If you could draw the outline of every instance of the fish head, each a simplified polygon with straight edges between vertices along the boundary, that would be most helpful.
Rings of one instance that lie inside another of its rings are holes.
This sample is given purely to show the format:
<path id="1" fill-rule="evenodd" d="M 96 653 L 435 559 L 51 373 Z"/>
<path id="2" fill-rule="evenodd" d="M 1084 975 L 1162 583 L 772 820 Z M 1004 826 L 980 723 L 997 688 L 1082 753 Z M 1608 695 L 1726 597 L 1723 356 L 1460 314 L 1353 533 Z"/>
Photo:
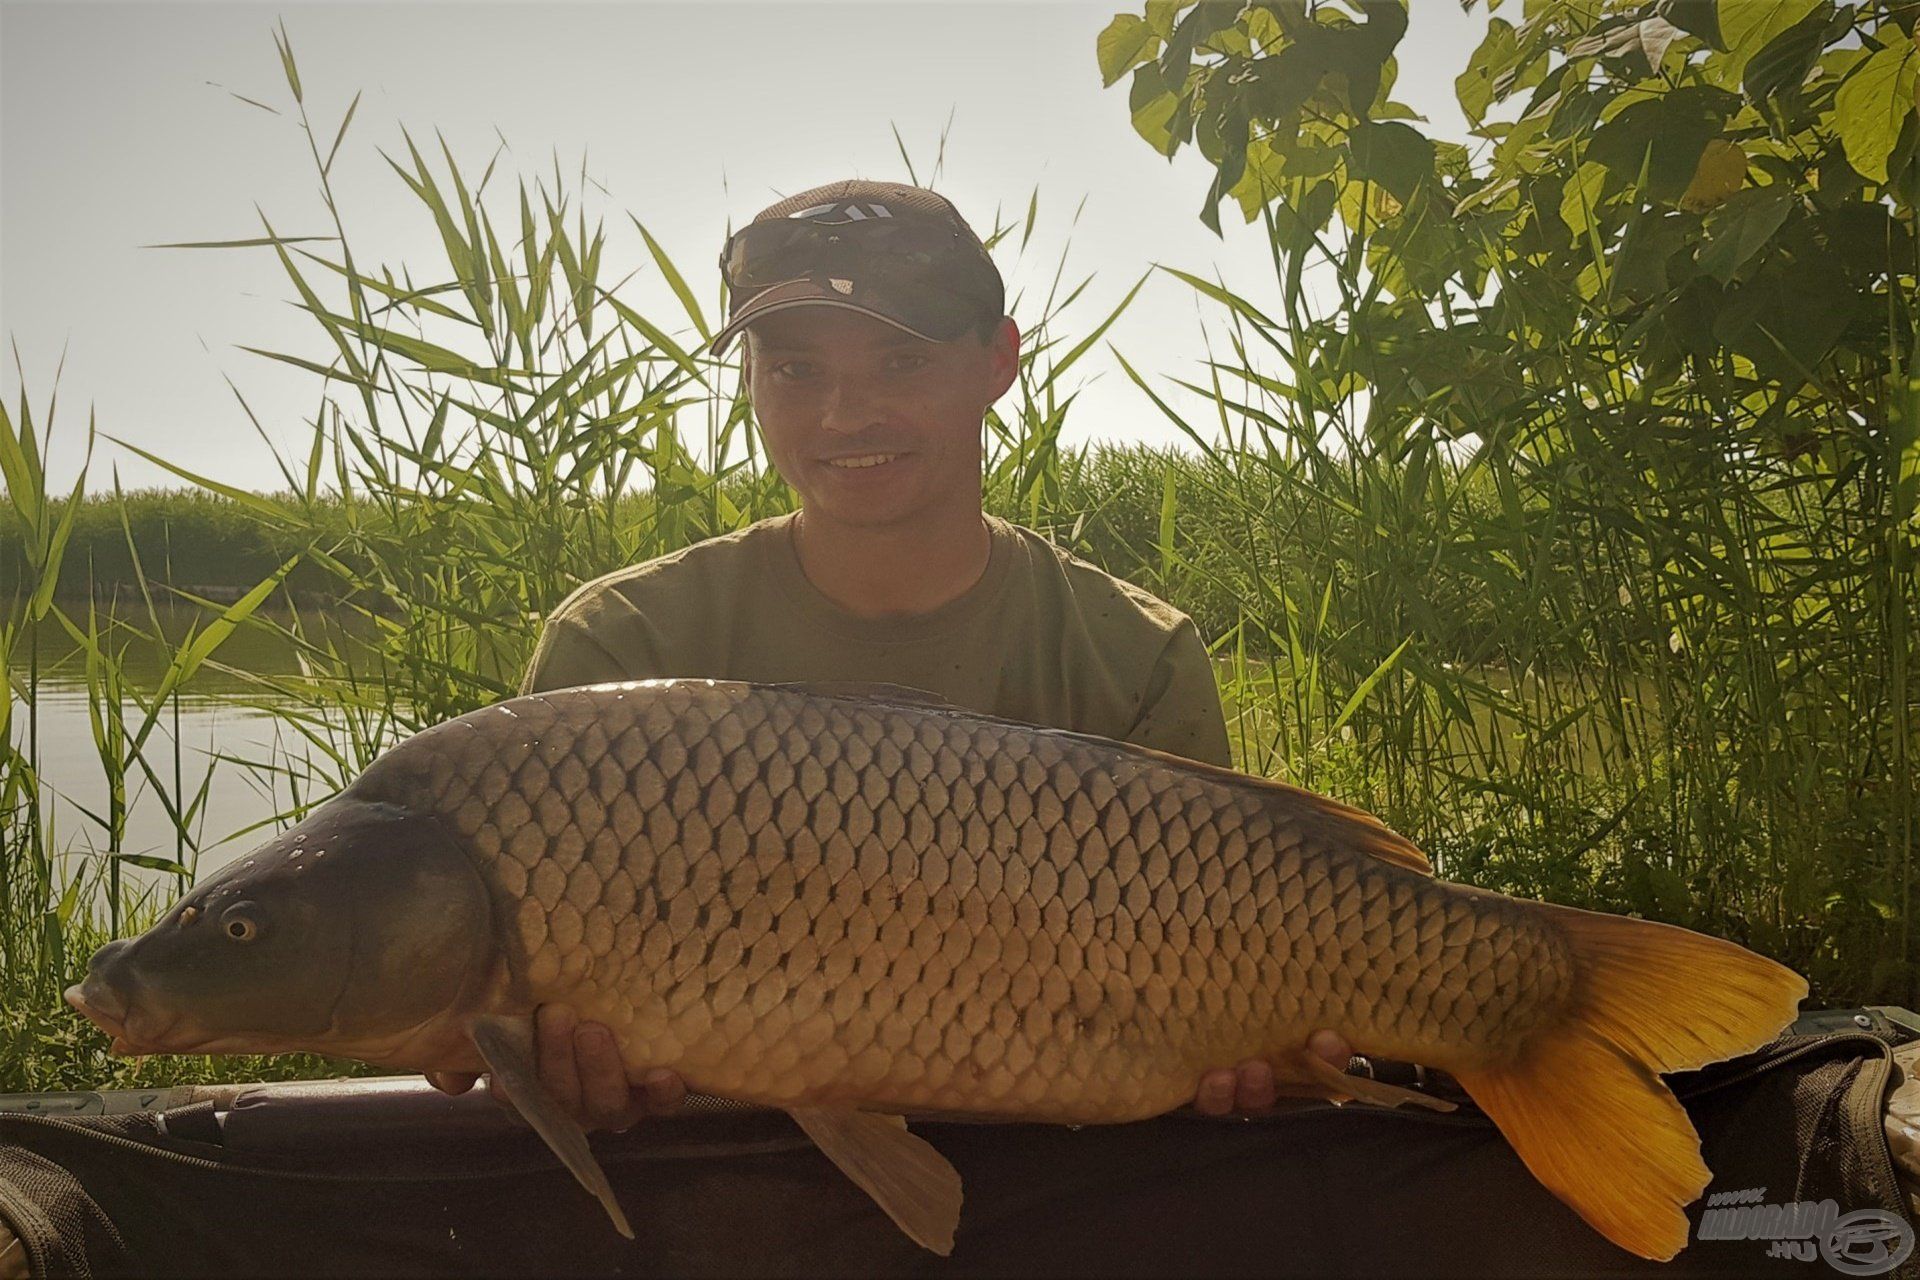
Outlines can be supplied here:
<path id="1" fill-rule="evenodd" d="M 495 954 L 488 894 L 472 861 L 436 819 L 397 806 L 342 796 L 192 889 L 143 935 L 110 943 L 92 957 L 84 980 L 67 991 L 67 1001 L 104 1030 L 118 1053 L 262 1053 L 313 1051 L 383 1062 L 421 1057 L 418 1041 L 480 998 Z"/>

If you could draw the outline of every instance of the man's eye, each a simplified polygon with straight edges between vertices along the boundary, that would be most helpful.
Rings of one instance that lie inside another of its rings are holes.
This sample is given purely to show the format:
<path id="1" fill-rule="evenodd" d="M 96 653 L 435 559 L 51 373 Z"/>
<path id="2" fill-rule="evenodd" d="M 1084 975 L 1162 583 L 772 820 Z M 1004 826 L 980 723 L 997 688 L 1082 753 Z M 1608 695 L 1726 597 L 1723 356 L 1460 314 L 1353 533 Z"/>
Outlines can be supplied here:
<path id="1" fill-rule="evenodd" d="M 806 362 L 790 361 L 776 366 L 775 372 L 784 379 L 795 379 L 807 376 L 812 372 L 812 365 Z"/>
<path id="2" fill-rule="evenodd" d="M 929 363 L 926 357 L 918 354 L 904 353 L 893 357 L 893 365 L 896 370 L 907 372 L 916 371 L 924 367 Z"/>

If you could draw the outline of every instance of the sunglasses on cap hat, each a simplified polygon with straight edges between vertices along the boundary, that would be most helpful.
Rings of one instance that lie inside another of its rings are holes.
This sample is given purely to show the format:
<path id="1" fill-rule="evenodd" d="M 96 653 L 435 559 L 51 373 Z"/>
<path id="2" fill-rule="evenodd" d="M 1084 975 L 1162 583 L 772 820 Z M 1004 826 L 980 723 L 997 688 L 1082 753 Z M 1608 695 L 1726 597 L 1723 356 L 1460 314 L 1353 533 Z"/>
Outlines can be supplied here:
<path id="1" fill-rule="evenodd" d="M 1005 297 L 998 274 L 978 242 L 956 228 L 919 218 L 837 216 L 836 209 L 824 208 L 814 216 L 795 215 L 752 222 L 728 237 L 719 265 L 733 299 L 733 318 L 715 341 L 716 351 L 747 322 L 775 308 L 825 302 L 875 315 L 932 341 L 951 341 L 982 321 L 998 319 Z"/>

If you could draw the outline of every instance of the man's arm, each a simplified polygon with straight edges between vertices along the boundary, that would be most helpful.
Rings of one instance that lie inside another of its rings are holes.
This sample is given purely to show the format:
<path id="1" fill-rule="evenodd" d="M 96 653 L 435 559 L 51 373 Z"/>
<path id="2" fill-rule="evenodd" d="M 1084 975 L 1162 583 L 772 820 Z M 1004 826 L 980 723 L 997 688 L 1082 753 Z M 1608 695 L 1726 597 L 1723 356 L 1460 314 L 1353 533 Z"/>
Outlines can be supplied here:
<path id="1" fill-rule="evenodd" d="M 1191 619 L 1183 619 L 1166 644 L 1149 679 L 1145 700 L 1127 739 L 1131 742 L 1207 763 L 1229 767 L 1233 766 L 1221 701 L 1206 647 Z"/>

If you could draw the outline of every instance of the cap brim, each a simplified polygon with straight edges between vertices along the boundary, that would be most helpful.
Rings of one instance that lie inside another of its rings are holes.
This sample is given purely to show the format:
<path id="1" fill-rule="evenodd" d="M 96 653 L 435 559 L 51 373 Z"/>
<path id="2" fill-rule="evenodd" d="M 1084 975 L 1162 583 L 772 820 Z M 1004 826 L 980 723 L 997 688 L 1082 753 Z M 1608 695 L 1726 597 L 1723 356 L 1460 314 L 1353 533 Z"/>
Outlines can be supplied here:
<path id="1" fill-rule="evenodd" d="M 813 279 L 801 279 L 769 288 L 754 296 L 713 338 L 710 344 L 711 353 L 716 357 L 722 354 L 734 336 L 751 323 L 768 315 L 798 307 L 815 306 L 833 307 L 865 315 L 929 342 L 942 341 L 874 307 L 855 302 Z"/>

